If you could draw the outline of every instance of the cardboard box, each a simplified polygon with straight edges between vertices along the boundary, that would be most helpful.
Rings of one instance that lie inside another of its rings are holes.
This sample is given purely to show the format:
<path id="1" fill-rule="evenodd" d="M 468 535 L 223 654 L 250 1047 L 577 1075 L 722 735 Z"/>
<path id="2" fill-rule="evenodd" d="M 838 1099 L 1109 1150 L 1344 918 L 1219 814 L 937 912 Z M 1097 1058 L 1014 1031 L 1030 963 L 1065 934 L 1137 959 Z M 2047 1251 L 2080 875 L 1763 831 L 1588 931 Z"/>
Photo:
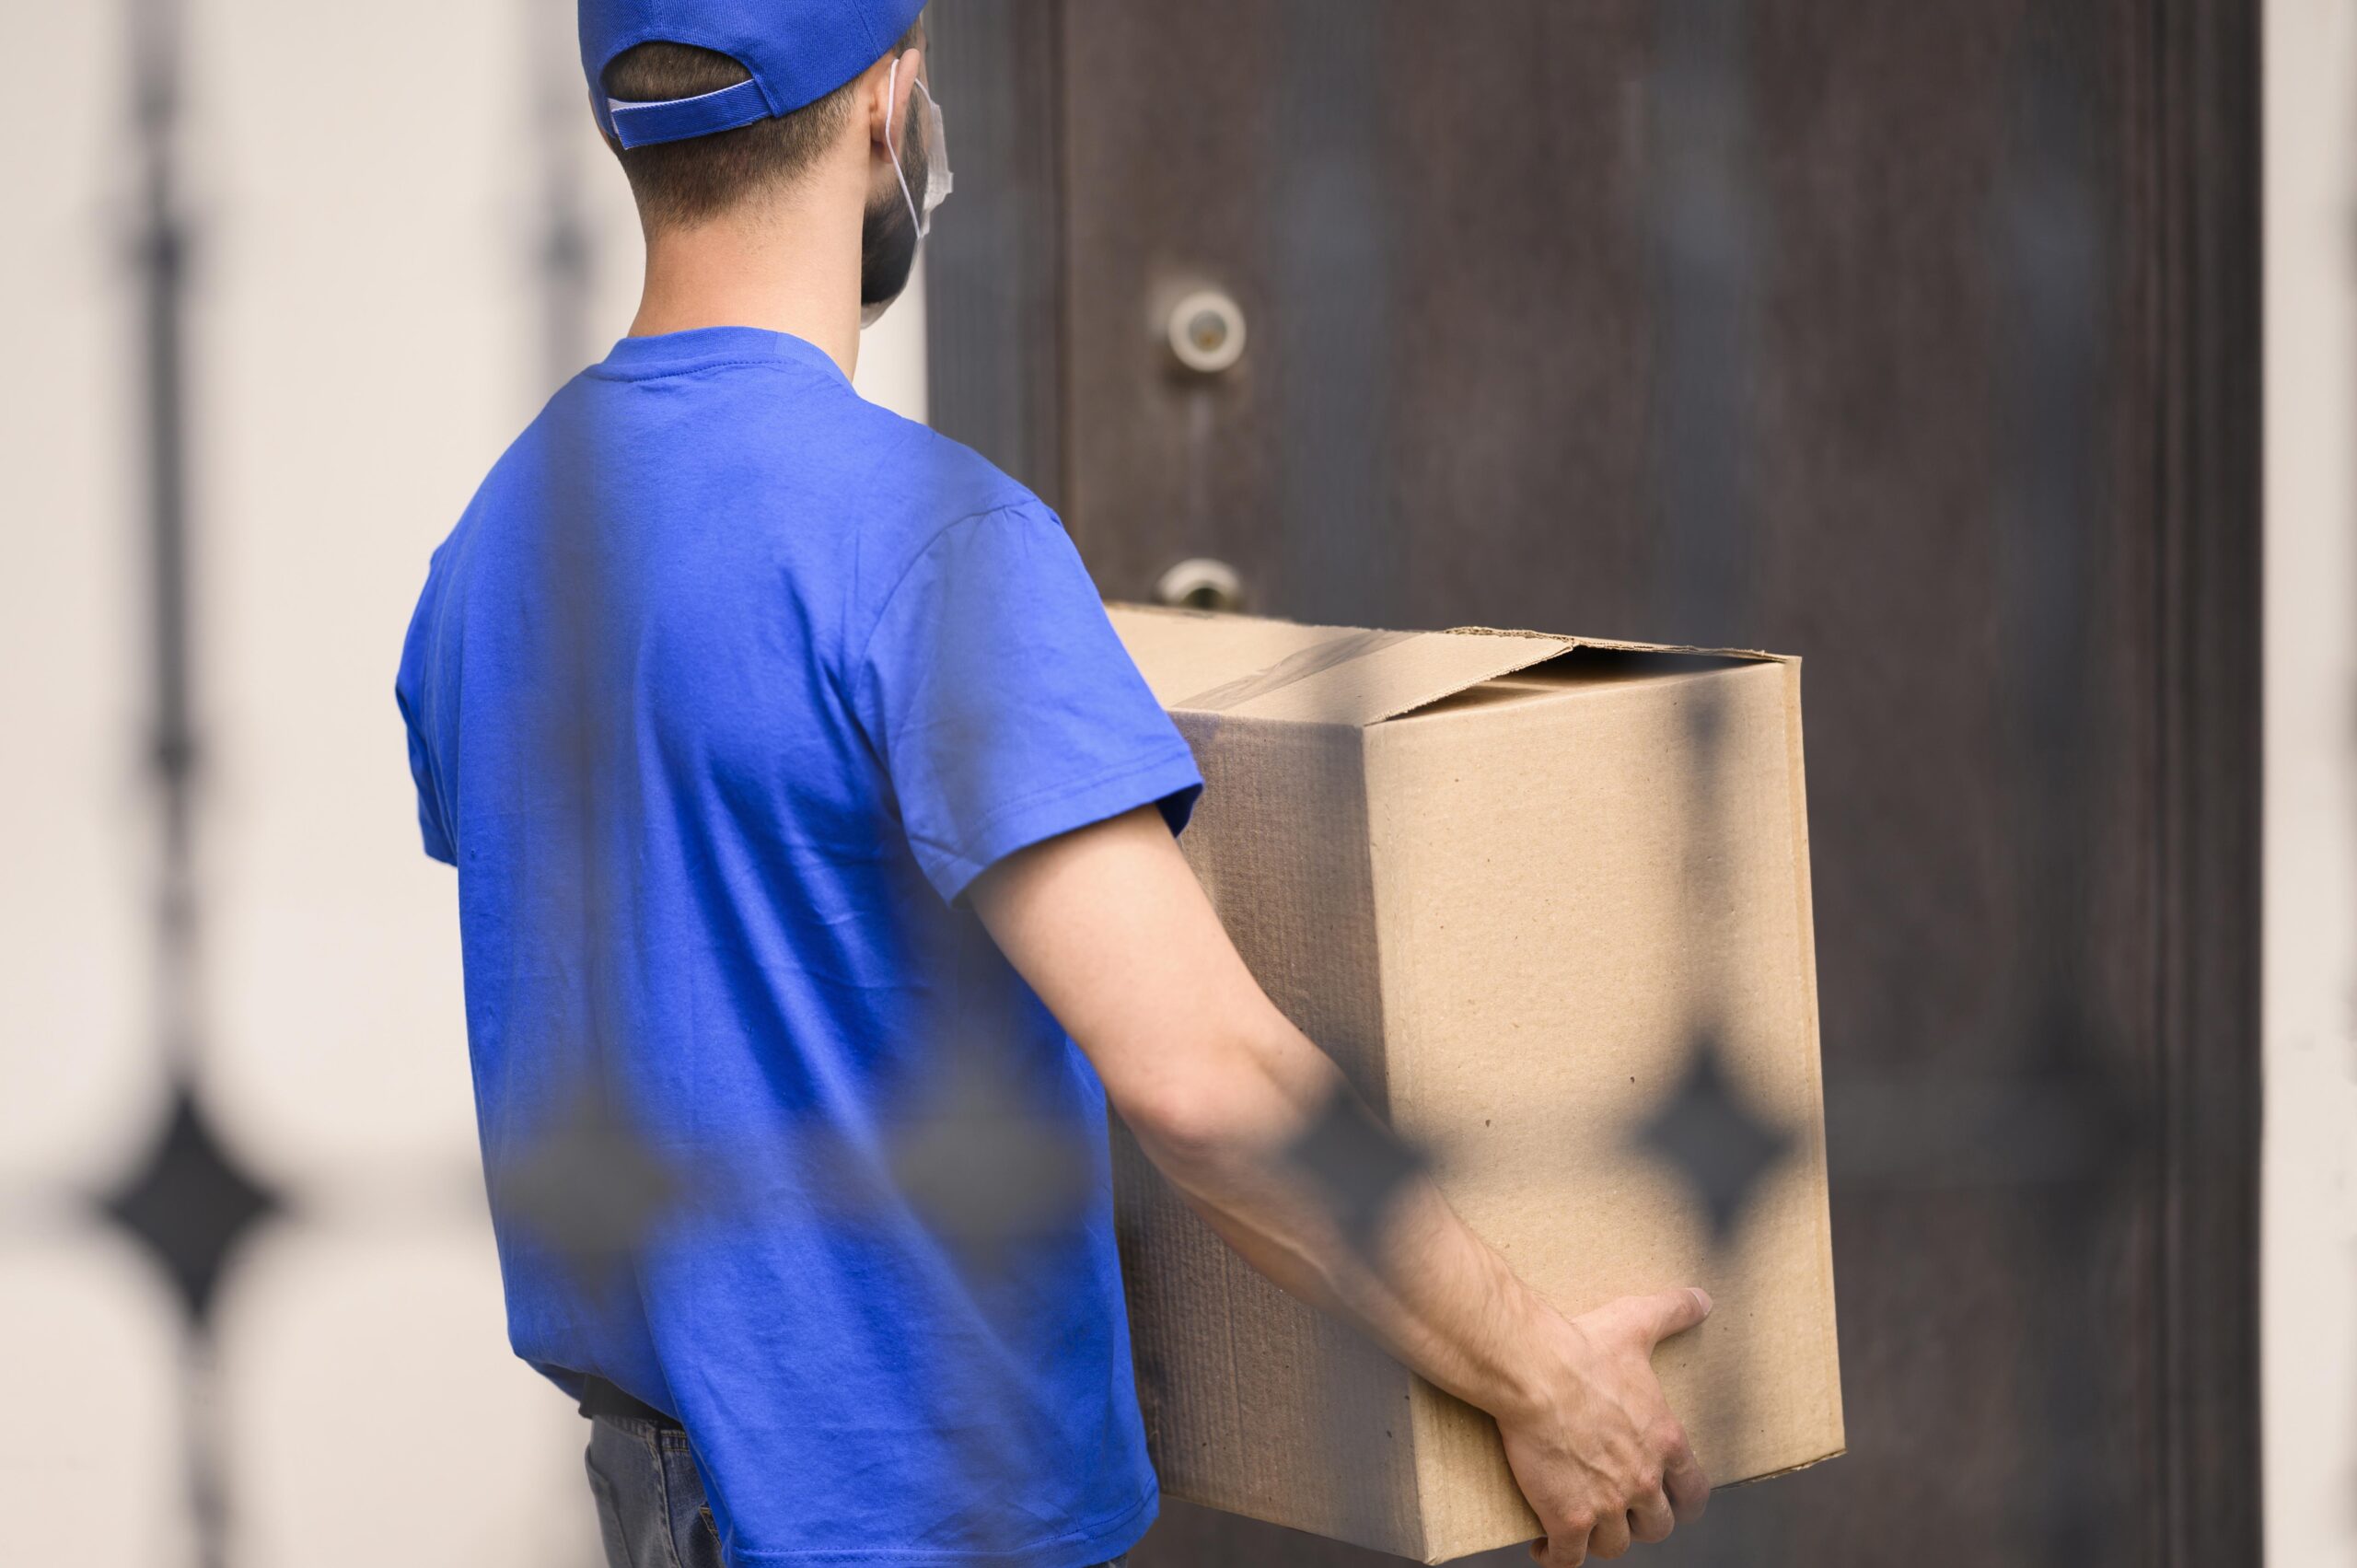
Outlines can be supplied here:
<path id="1" fill-rule="evenodd" d="M 1284 1013 L 1331 1054 L 1403 1136 L 1435 1152 L 1439 1182 L 1457 1210 L 1550 1302 L 1574 1316 L 1620 1295 L 1699 1283 L 1716 1299 L 1709 1323 L 1661 1348 L 1655 1365 L 1714 1484 L 1767 1477 L 1836 1456 L 1844 1445 L 1836 1346 L 1796 660 L 1499 633 L 1392 633 L 1116 606 L 1115 626 L 1195 750 L 1209 785 L 1183 845 L 1252 970 Z M 1536 1537 L 1489 1417 L 1422 1383 L 1359 1335 L 1280 1293 L 1227 1250 L 1121 1137 L 1116 1187 L 1141 1394 L 1165 1492 L 1178 1498 L 1433 1562 Z M 1706 1165 L 1725 1156 L 1738 1177 L 1775 1147 L 1720 1227 L 1691 1166 L 1644 1135 L 1665 1126 Z M 1707 717 L 1715 765 L 1704 776 L 1697 719 Z M 1718 1087 L 1693 1077 L 1707 1053 Z"/>

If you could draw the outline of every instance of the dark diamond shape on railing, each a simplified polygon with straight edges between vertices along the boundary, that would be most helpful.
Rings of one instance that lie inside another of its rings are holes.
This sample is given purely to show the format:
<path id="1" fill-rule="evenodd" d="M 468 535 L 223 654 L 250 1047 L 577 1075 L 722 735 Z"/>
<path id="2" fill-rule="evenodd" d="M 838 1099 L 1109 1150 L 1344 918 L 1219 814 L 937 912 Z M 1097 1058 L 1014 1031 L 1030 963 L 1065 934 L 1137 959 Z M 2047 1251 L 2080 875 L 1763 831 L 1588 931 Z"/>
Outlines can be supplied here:
<path id="1" fill-rule="evenodd" d="M 496 1191 L 501 1211 L 528 1232 L 530 1239 L 552 1251 L 589 1295 L 606 1295 L 628 1283 L 629 1272 L 654 1235 L 679 1209 L 683 1195 L 679 1174 L 659 1156 L 641 1131 L 613 1112 L 604 1097 L 593 1091 L 578 1094 L 519 1158 L 502 1167 Z"/>
<path id="2" fill-rule="evenodd" d="M 160 1135 L 135 1173 L 102 1201 L 103 1211 L 141 1243 L 169 1276 L 192 1320 L 201 1323 L 208 1318 L 219 1283 L 231 1258 L 254 1227 L 282 1207 L 274 1194 L 242 1171 L 214 1132 L 187 1085 L 174 1085 L 171 1108 Z"/>
<path id="3" fill-rule="evenodd" d="M 1719 1242 L 1727 1240 L 1741 1212 L 1760 1183 L 1791 1152 L 1791 1134 L 1759 1117 L 1734 1086 L 1722 1065 L 1723 1050 L 1715 1033 L 1700 1037 L 1686 1077 L 1676 1092 L 1637 1133 L 1637 1144 L 1676 1168 L 1701 1200 Z"/>
<path id="4" fill-rule="evenodd" d="M 1092 1196 L 1097 1156 L 1071 1128 L 1048 1121 L 1025 1104 L 1016 1086 L 983 1068 L 981 1058 L 954 1057 L 942 1082 L 895 1132 L 888 1158 L 894 1189 L 928 1225 L 962 1251 L 970 1261 L 987 1267 L 1003 1261 L 1006 1246 L 1052 1230 L 1084 1212 Z"/>
<path id="5" fill-rule="evenodd" d="M 1376 1117 L 1357 1096 L 1346 1089 L 1333 1096 L 1322 1112 L 1284 1152 L 1285 1164 L 1308 1178 L 1329 1207 L 1345 1237 L 1363 1253 L 1373 1254 L 1389 1208 L 1402 1187 L 1427 1167 L 1426 1158 Z"/>

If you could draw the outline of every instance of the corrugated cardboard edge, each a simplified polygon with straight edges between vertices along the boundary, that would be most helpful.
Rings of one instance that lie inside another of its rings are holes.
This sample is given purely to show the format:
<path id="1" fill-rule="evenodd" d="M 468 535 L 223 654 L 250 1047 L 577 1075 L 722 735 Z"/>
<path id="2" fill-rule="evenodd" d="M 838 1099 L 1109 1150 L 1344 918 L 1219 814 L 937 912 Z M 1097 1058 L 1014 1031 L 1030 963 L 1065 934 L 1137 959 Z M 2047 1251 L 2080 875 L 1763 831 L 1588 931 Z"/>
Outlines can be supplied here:
<path id="1" fill-rule="evenodd" d="M 1847 1453 L 1846 1443 L 1827 1453 L 1781 1469 L 1722 1484 L 1713 1482 L 1713 1490 L 1724 1491 L 1754 1485 L 1800 1473 L 1843 1456 Z"/>
<path id="2" fill-rule="evenodd" d="M 1710 647 L 1688 645 L 1666 645 L 1543 633 L 1525 630 L 1467 626 L 1449 629 L 1452 633 L 1506 637 L 1537 638 L 1567 643 L 1577 648 L 1639 653 L 1656 653 L 1776 663 L 1797 667 L 1800 658 L 1757 649 Z"/>
<path id="3" fill-rule="evenodd" d="M 1846 1423 L 1839 1366 L 1839 1333 L 1829 1207 L 1829 1153 L 1827 1144 L 1821 1020 L 1814 913 L 1813 868 L 1806 796 L 1801 659 L 1785 657 L 1787 749 L 1796 861 L 1795 885 L 1799 900 L 1798 923 L 1804 967 L 1804 992 L 1809 1006 L 1809 1033 L 1818 1047 L 1810 1059 L 1818 1109 L 1817 1157 L 1825 1170 L 1828 1210 L 1824 1223 L 1820 1266 L 1829 1353 L 1834 1363 L 1829 1384 L 1829 1426 L 1835 1439 L 1834 1449 L 1813 1464 L 1846 1452 Z"/>

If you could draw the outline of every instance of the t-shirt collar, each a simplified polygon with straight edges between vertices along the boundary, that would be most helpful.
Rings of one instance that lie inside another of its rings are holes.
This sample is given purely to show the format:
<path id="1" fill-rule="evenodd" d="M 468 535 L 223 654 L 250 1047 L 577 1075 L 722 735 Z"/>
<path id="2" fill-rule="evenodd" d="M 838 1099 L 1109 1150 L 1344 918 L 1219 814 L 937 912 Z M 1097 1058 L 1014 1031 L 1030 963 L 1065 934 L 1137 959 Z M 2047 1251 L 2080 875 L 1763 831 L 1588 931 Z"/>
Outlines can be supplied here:
<path id="1" fill-rule="evenodd" d="M 755 364 L 800 364 L 848 384 L 841 366 L 820 348 L 799 337 L 751 327 L 719 326 L 650 336 L 622 338 L 594 373 L 615 379 L 636 380 L 682 374 L 730 365 Z"/>

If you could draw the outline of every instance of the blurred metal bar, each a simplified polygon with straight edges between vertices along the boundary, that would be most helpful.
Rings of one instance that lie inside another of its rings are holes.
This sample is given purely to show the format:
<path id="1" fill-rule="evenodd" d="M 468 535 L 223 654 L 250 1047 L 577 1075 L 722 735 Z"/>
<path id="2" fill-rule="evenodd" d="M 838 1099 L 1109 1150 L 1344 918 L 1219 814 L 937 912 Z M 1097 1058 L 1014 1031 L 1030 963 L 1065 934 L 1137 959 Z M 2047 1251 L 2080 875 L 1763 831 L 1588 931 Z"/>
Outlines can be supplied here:
<path id="1" fill-rule="evenodd" d="M 2102 1326 L 2102 1272 L 2089 1265 L 2120 1227 L 2149 1148 L 2140 1086 L 2122 1081 L 2119 1042 L 2102 1038 L 2092 930 L 2096 743 L 2090 618 L 2102 504 L 2102 413 L 2109 311 L 2091 84 L 2079 71 L 2075 19 L 2058 13 L 2026 27 L 2017 68 L 2012 158 L 1991 216 L 2003 340 L 1996 412 L 2001 473 L 1994 533 L 2005 578 L 2006 698 L 2028 809 L 2016 823 L 2015 972 L 2022 977 L 2014 1020 L 2026 1087 L 2079 1109 L 2054 1130 L 2063 1146 L 2078 1145 L 2077 1177 L 2049 1185 L 2021 1241 L 2049 1254 L 2041 1277 L 2058 1285 L 2026 1301 L 2022 1374 L 2030 1408 L 2041 1412 L 2035 1439 L 2021 1445 L 2014 1491 L 2043 1562 L 2061 1568 L 2125 1560 L 2107 1525 L 2123 1511 L 2104 1454 L 2118 1358 Z"/>
<path id="2" fill-rule="evenodd" d="M 1271 184 L 1277 292 L 1283 315 L 1269 324 L 1278 341 L 1282 557 L 1279 613 L 1306 621 L 1390 627 L 1403 620 L 1404 548 L 1389 477 L 1391 349 L 1399 335 L 1391 213 L 1383 156 L 1387 108 L 1385 21 L 1390 7 L 1351 0 L 1282 0 L 1283 80 Z"/>
<path id="3" fill-rule="evenodd" d="M 1750 397 L 1761 235 L 1753 203 L 1759 181 L 1748 166 L 1750 95 L 1746 75 L 1743 0 L 1666 0 L 1656 12 L 1656 57 L 1650 87 L 1653 181 L 1647 225 L 1656 292 L 1655 466 L 1663 528 L 1656 573 L 1660 607 L 1655 639 L 1720 647 L 1752 645 L 1746 599 L 1751 542 Z"/>
<path id="4" fill-rule="evenodd" d="M 528 0 L 537 79 L 534 104 L 539 203 L 538 238 L 533 256 L 540 293 L 542 367 L 549 387 L 561 385 L 588 362 L 594 331 L 591 310 L 598 258 L 586 207 L 579 157 L 583 110 L 582 78 L 575 65 L 576 7 L 570 0 Z"/>
<path id="5" fill-rule="evenodd" d="M 149 585 L 149 733 L 145 761 L 157 787 L 163 833 L 158 889 L 158 996 L 164 1051 L 175 1071 L 186 1071 L 192 1051 L 197 922 L 194 886 L 194 795 L 199 752 L 193 694 L 188 458 L 186 296 L 190 239 L 179 186 L 179 143 L 181 106 L 182 11 L 179 0 L 131 0 L 133 102 L 139 163 L 138 320 Z"/>
<path id="6" fill-rule="evenodd" d="M 216 1410 L 216 1375 L 209 1320 L 213 1287 L 231 1249 L 262 1204 L 188 1202 L 192 1171 L 224 1178 L 219 1192 L 254 1195 L 227 1166 L 196 1110 L 192 1086 L 198 1047 L 200 917 L 196 876 L 196 784 L 200 756 L 192 651 L 186 303 L 190 239 L 179 179 L 186 53 L 181 0 L 132 0 L 127 9 L 132 106 L 139 171 L 136 299 L 148 577 L 150 708 L 145 761 L 161 828 L 155 893 L 156 1037 L 172 1086 L 170 1117 L 141 1167 L 107 1202 L 107 1213 L 138 1237 L 182 1285 L 186 1308 L 180 1349 L 180 1423 L 194 1556 L 201 1568 L 225 1568 L 228 1521 Z"/>
<path id="7" fill-rule="evenodd" d="M 650 1146 L 632 1113 L 620 1043 L 612 968 L 614 898 L 599 838 L 631 820 L 613 782 L 628 775 L 614 749 L 630 721 L 600 662 L 610 602 L 605 522 L 595 479 L 599 433 L 584 421 L 582 400 L 560 393 L 547 405 L 556 461 L 538 545 L 546 616 L 535 650 L 546 699 L 532 742 L 547 753 L 548 809 L 567 820 L 571 864 L 549 865 L 552 921 L 571 921 L 582 986 L 576 1025 L 535 1042 L 550 1088 L 527 1146 L 490 1164 L 485 1173 L 498 1221 L 521 1226 L 571 1272 L 589 1314 L 619 1309 L 631 1301 L 644 1248 L 685 1205 L 709 1195 L 689 1191 L 685 1173 Z M 537 358 L 549 389 L 563 389 L 590 360 L 596 256 L 579 166 L 580 82 L 572 64 L 575 9 L 564 0 L 525 0 L 535 72 L 531 99 L 537 205 L 528 255 L 540 305 Z"/>
<path id="8" fill-rule="evenodd" d="M 954 122 L 959 192 L 955 222 L 938 224 L 926 242 L 925 273 L 931 424 L 943 434 L 970 446 L 1053 505 L 1061 505 L 1064 477 L 1063 267 L 1065 227 L 1062 172 L 1062 0 L 960 0 L 928 11 L 932 76 Z"/>
<path id="9" fill-rule="evenodd" d="M 1665 0 L 1656 9 L 1648 132 L 1653 172 L 1646 217 L 1655 301 L 1655 489 L 1661 507 L 1655 579 L 1658 639 L 1711 646 L 1751 645 L 1747 565 L 1754 526 L 1750 480 L 1755 303 L 1761 242 L 1749 153 L 1748 8 L 1739 0 Z M 1689 1021 L 1689 1061 L 1680 1090 L 1648 1127 L 1633 1131 L 1640 1145 L 1678 1166 L 1712 1218 L 1716 1245 L 1733 1242 L 1749 1193 L 1789 1151 L 1789 1135 L 1761 1124 L 1735 1094 L 1718 1059 L 1733 1001 L 1709 926 L 1726 906 L 1718 845 L 1727 825 L 1721 774 L 1723 719 L 1715 691 L 1705 682 L 1689 713 L 1692 782 L 1687 809 L 1684 917 L 1706 996 Z M 1752 1564 L 1782 1561 L 1788 1543 L 1766 1535 L 1773 1516 L 1752 1513 L 1740 1538 L 1725 1519 L 1698 1524 L 1680 1555 L 1689 1562 Z M 1741 1418 L 1740 1390 L 1715 1388 L 1713 1424 L 1724 1429 Z"/>

